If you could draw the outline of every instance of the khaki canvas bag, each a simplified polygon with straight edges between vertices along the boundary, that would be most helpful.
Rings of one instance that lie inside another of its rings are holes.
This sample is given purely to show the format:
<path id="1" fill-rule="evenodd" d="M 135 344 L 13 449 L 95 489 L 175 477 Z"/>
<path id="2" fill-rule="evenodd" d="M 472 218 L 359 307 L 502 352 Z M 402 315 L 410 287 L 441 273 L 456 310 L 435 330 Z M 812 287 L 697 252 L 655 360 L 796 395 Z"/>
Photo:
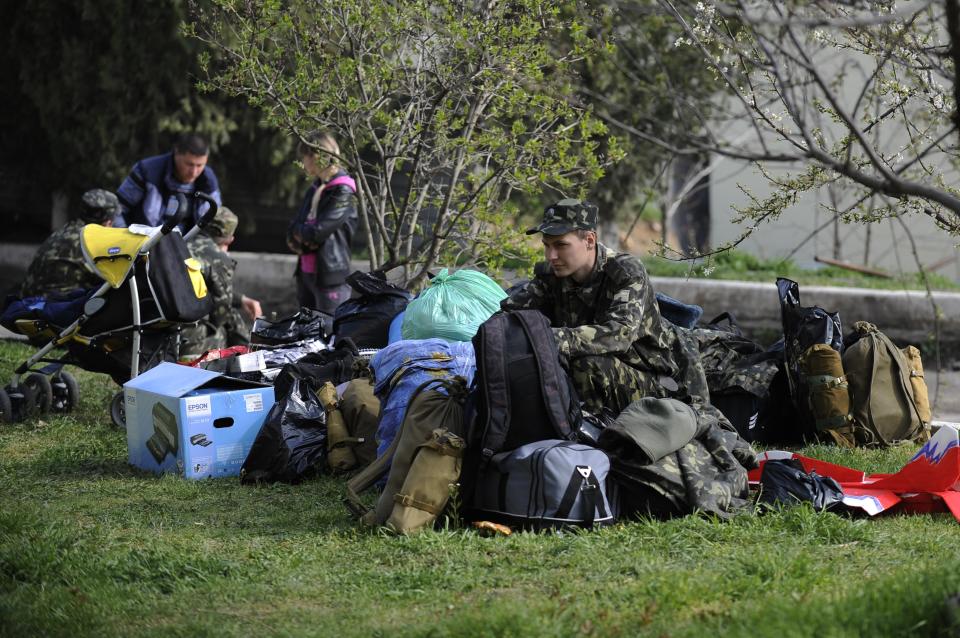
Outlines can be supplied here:
<path id="1" fill-rule="evenodd" d="M 412 396 L 399 431 L 385 453 L 347 482 L 344 504 L 366 525 L 379 526 L 386 524 L 397 502 L 395 497 L 403 489 L 406 494 L 421 493 L 424 488 L 435 494 L 449 494 L 449 481 L 446 475 L 435 477 L 440 489 L 416 487 L 405 483 L 420 447 L 432 439 L 436 430 L 443 430 L 461 441 L 449 444 L 453 447 L 459 447 L 458 456 L 462 456 L 463 406 L 467 391 L 465 380 L 460 376 L 450 379 L 431 379 L 416 389 Z M 371 487 L 387 474 L 387 481 L 374 509 L 368 509 L 359 498 L 359 494 Z M 443 498 L 443 504 L 434 506 L 442 510 L 447 501 Z M 443 441 L 450 442 L 450 437 L 446 436 Z M 420 521 L 421 526 L 427 523 Z"/>
<path id="2" fill-rule="evenodd" d="M 914 397 L 921 420 L 926 424 L 930 423 L 932 416 L 928 392 L 924 377 L 923 365 L 919 349 L 911 345 L 901 350 L 906 358 L 910 369 L 910 379 L 913 390 Z"/>
<path id="3" fill-rule="evenodd" d="M 354 468 L 358 464 L 353 448 L 359 441 L 351 437 L 340 409 L 340 401 L 335 387 L 329 380 L 318 390 L 317 395 L 326 413 L 327 439 L 327 461 L 330 468 L 334 473 L 346 472 Z"/>
<path id="4" fill-rule="evenodd" d="M 366 467 L 375 460 L 377 447 L 376 436 L 379 423 L 380 402 L 374 392 L 372 379 L 364 377 L 351 380 L 343 392 L 339 407 L 350 436 L 356 441 L 353 451 L 356 458 L 358 468 Z"/>
<path id="5" fill-rule="evenodd" d="M 446 429 L 439 428 L 432 431 L 430 438 L 418 447 L 402 487 L 394 497 L 394 505 L 385 526 L 396 533 L 411 534 L 430 528 L 446 506 L 451 494 L 451 486 L 457 483 L 461 474 L 463 453 L 465 446 L 464 439 Z"/>
<path id="6" fill-rule="evenodd" d="M 922 416 L 914 388 L 923 382 L 923 377 L 911 374 L 912 367 L 905 354 L 871 323 L 861 321 L 854 324 L 854 331 L 860 336 L 859 340 L 847 348 L 842 359 L 849 385 L 854 428 L 857 443 L 864 446 L 885 447 L 901 441 L 921 442 L 928 438 L 928 424 L 923 417 L 929 418 L 929 402 L 926 407 L 926 414 Z M 926 387 L 924 382 L 920 393 L 925 393 Z"/>
<path id="7" fill-rule="evenodd" d="M 853 435 L 851 405 L 847 380 L 839 353 L 827 344 L 814 344 L 803 353 L 799 363 L 801 374 L 801 395 L 806 397 L 806 408 L 813 420 L 817 437 L 844 447 L 853 447 L 855 443 Z"/>

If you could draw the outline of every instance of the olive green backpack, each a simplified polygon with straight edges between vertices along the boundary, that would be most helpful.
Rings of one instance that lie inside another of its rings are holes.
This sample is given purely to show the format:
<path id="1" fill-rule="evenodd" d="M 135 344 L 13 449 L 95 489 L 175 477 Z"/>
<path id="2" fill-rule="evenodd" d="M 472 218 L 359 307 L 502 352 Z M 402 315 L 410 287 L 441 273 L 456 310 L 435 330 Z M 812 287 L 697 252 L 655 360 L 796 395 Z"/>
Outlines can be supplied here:
<path id="1" fill-rule="evenodd" d="M 842 361 L 848 382 L 855 437 L 860 446 L 885 447 L 901 441 L 921 442 L 929 437 L 929 425 L 923 418 L 929 419 L 929 408 L 923 405 L 926 395 L 921 368 L 918 378 L 905 354 L 871 323 L 861 321 L 854 324 L 854 330 L 860 338 L 845 350 Z M 916 392 L 914 387 L 920 388 L 923 392 Z"/>
<path id="2" fill-rule="evenodd" d="M 459 480 L 465 444 L 463 440 L 463 407 L 467 392 L 465 380 L 459 376 L 449 379 L 441 378 L 429 380 L 417 388 L 411 397 L 400 429 L 386 452 L 347 482 L 344 504 L 365 526 L 386 526 L 396 533 L 409 534 L 432 528 L 437 517 L 445 508 L 451 494 L 451 486 Z M 386 475 L 386 483 L 373 509 L 366 507 L 359 495 L 379 482 Z"/>

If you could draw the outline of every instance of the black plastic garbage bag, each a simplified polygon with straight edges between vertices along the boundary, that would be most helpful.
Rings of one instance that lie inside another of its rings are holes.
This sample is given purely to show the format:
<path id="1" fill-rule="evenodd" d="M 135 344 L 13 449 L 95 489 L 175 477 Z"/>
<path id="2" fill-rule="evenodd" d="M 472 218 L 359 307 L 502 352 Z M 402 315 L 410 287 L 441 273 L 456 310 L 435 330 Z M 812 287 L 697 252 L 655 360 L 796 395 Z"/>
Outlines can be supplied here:
<path id="1" fill-rule="evenodd" d="M 820 476 L 816 472 L 806 473 L 798 460 L 794 459 L 766 461 L 760 480 L 760 489 L 759 502 L 769 504 L 795 504 L 801 502 L 810 502 L 816 510 L 831 510 L 842 503 L 843 493 L 841 486 L 833 478 Z"/>
<path id="2" fill-rule="evenodd" d="M 307 354 L 296 362 L 284 365 L 274 380 L 275 396 L 279 399 L 286 396 L 293 386 L 294 382 L 300 381 L 301 387 L 309 387 L 315 392 L 328 381 L 337 386 L 358 376 L 359 356 L 358 350 L 350 338 L 338 342 L 335 348 Z"/>
<path id="3" fill-rule="evenodd" d="M 275 403 L 259 433 L 241 469 L 240 478 L 242 484 L 254 484 L 262 482 L 274 482 L 295 483 L 320 473 L 324 469 L 327 447 L 326 413 L 316 394 L 309 389 L 309 385 L 294 379 L 286 396 Z"/>
<path id="4" fill-rule="evenodd" d="M 274 321 L 270 321 L 262 317 L 256 319 L 253 325 L 251 333 L 251 343 L 266 345 L 280 345 L 312 340 L 326 340 L 332 332 L 332 316 L 318 310 L 303 307 L 297 313 Z"/>
<path id="5" fill-rule="evenodd" d="M 394 317 L 406 308 L 412 296 L 409 292 L 386 281 L 382 273 L 368 273 L 356 271 L 346 279 L 357 295 L 339 305 L 334 314 L 333 331 L 337 339 L 351 338 L 358 348 L 384 348 L 388 342 L 389 326 Z"/>

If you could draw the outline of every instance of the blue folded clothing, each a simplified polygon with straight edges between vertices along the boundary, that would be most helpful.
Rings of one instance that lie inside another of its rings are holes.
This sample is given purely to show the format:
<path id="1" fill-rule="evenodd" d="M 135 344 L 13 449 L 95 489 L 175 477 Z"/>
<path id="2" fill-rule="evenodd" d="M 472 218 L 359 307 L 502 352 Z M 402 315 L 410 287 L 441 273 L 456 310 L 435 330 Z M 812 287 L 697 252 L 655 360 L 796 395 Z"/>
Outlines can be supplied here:
<path id="1" fill-rule="evenodd" d="M 687 304 L 662 293 L 658 292 L 655 295 L 657 301 L 661 316 L 676 325 L 685 328 L 693 328 L 699 320 L 703 313 L 703 308 L 697 305 Z"/>
<path id="2" fill-rule="evenodd" d="M 379 351 L 371 360 L 370 365 L 374 372 L 375 381 L 374 390 L 381 402 L 381 412 L 377 436 L 377 455 L 382 455 L 392 442 L 402 422 L 412 395 L 420 385 L 432 379 L 460 376 L 466 379 L 468 385 L 472 382 L 476 369 L 476 356 L 471 342 L 449 342 L 443 339 L 433 338 L 422 340 L 404 340 L 396 342 Z"/>

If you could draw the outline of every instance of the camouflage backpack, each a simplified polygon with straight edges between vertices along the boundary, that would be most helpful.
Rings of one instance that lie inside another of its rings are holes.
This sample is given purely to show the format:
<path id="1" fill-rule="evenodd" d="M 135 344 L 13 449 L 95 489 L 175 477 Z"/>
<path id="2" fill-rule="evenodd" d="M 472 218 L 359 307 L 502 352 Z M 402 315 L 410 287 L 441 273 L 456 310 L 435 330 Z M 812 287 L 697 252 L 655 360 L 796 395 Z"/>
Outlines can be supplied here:
<path id="1" fill-rule="evenodd" d="M 928 437 L 929 404 L 926 399 L 926 388 L 918 353 L 914 365 L 890 340 L 872 324 L 861 321 L 854 324 L 854 330 L 859 339 L 845 350 L 842 363 L 848 381 L 855 436 L 859 445 L 885 447 L 900 441 L 925 441 Z"/>

